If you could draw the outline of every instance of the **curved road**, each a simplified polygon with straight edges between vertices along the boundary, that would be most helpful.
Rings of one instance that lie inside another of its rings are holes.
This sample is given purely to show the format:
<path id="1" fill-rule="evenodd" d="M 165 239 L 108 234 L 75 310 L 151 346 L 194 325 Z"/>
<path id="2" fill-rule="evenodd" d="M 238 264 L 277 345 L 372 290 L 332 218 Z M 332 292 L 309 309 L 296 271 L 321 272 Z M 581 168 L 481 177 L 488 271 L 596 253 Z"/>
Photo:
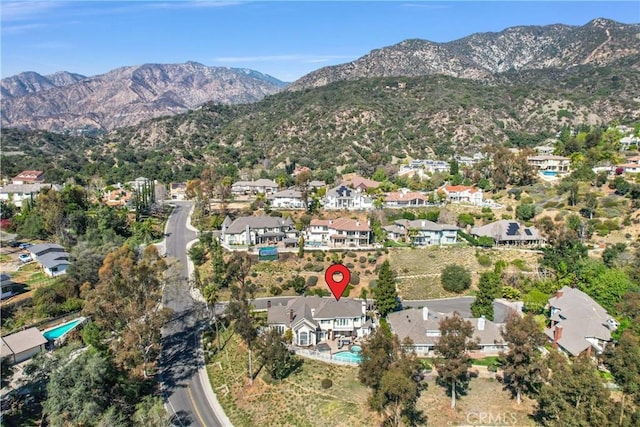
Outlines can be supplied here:
<path id="1" fill-rule="evenodd" d="M 163 346 L 160 367 L 161 378 L 172 425 L 179 426 L 223 427 L 231 426 L 214 396 L 206 373 L 200 340 L 200 332 L 204 324 L 203 307 L 199 307 L 190 294 L 186 246 L 188 242 L 196 239 L 196 232 L 186 226 L 193 202 L 172 202 L 175 206 L 166 226 L 165 248 L 168 264 L 174 266 L 170 271 L 170 276 L 164 289 L 163 304 L 174 311 L 172 319 L 163 329 Z"/>

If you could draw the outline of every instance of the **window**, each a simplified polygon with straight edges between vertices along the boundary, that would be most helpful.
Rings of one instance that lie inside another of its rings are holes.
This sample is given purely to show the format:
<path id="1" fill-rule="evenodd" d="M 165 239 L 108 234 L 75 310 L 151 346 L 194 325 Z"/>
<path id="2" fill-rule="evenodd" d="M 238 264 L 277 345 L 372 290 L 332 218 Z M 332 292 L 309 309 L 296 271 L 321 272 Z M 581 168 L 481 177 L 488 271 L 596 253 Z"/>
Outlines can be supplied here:
<path id="1" fill-rule="evenodd" d="M 337 326 L 348 326 L 349 324 L 349 319 L 341 318 L 339 318 L 335 320 L 336 327 Z"/>
<path id="2" fill-rule="evenodd" d="M 298 333 L 298 345 L 303 346 L 307 346 L 308 344 L 308 333 L 303 331 L 302 331 Z"/>

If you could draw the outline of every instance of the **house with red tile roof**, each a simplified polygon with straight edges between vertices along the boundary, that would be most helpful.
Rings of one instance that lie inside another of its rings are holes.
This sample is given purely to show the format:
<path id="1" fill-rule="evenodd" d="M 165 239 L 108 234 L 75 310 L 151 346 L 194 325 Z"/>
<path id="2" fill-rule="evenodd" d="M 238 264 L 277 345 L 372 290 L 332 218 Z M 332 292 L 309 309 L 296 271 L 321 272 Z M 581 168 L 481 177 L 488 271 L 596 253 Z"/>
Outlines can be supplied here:
<path id="1" fill-rule="evenodd" d="M 395 208 L 425 206 L 429 204 L 429 198 L 425 193 L 414 191 L 410 191 L 407 189 L 401 189 L 400 191 L 387 193 L 384 197 L 385 206 Z"/>
<path id="2" fill-rule="evenodd" d="M 16 176 L 12 178 L 12 183 L 20 185 L 21 184 L 25 184 L 44 183 L 44 172 L 35 170 L 24 170 Z"/>
<path id="3" fill-rule="evenodd" d="M 354 174 L 355 175 L 347 175 L 343 176 L 343 180 L 342 184 L 357 190 L 364 192 L 369 189 L 375 189 L 379 187 L 380 183 L 376 181 L 359 176 Z"/>

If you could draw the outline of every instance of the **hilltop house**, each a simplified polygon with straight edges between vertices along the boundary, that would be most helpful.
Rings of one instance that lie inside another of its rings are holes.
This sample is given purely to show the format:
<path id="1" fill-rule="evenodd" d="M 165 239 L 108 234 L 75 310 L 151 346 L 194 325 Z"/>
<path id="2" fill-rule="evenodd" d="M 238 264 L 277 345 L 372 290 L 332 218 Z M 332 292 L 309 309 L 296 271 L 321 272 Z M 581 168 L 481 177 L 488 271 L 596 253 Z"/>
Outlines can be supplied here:
<path id="1" fill-rule="evenodd" d="M 11 202 L 17 207 L 22 207 L 23 201 L 33 199 L 36 197 L 39 192 L 45 189 L 51 189 L 55 191 L 60 191 L 60 186 L 54 184 L 36 183 L 28 183 L 18 184 L 12 183 L 0 188 L 0 200 Z"/>
<path id="2" fill-rule="evenodd" d="M 616 165 L 616 169 L 622 169 L 623 173 L 628 174 L 633 174 L 640 173 L 640 156 L 635 156 L 627 158 L 627 163 Z"/>
<path id="3" fill-rule="evenodd" d="M 305 204 L 302 195 L 301 191 L 290 189 L 286 189 L 288 190 L 283 190 L 270 195 L 267 197 L 271 204 L 271 208 L 299 209 L 305 209 Z"/>
<path id="4" fill-rule="evenodd" d="M 409 309 L 391 313 L 386 317 L 392 332 L 397 335 L 401 342 L 406 338 L 410 338 L 413 342 L 412 346 L 417 355 L 424 356 L 433 356 L 435 346 L 440 336 L 440 320 L 452 316 L 452 313 L 433 313 L 427 306 L 420 309 Z M 469 353 L 492 354 L 497 354 L 507 349 L 507 345 L 502 336 L 503 324 L 495 323 L 483 317 L 477 318 L 463 318 L 472 323 L 474 330 L 473 335 L 470 341 L 475 346 Z"/>
<path id="5" fill-rule="evenodd" d="M 62 246 L 50 243 L 41 243 L 29 247 L 28 250 L 34 260 L 38 262 L 42 267 L 46 275 L 50 277 L 58 276 L 62 274 L 66 274 L 66 270 L 70 264 L 69 260 L 70 256 L 64 249 Z"/>
<path id="6" fill-rule="evenodd" d="M 471 228 L 470 235 L 477 237 L 483 236 L 492 238 L 496 245 L 527 245 L 536 246 L 545 244 L 545 239 L 541 236 L 539 231 L 534 227 L 529 227 L 522 225 L 516 221 L 510 220 L 500 220 L 495 222 L 481 226 Z"/>
<path id="7" fill-rule="evenodd" d="M 457 242 L 457 235 L 458 227 L 454 225 L 438 224 L 431 221 L 418 219 L 419 220 L 409 220 L 404 219 L 400 220 L 396 220 L 393 224 L 382 227 L 387 233 L 387 238 L 396 241 L 411 241 L 413 245 L 422 246 L 454 244 Z"/>
<path id="8" fill-rule="evenodd" d="M 445 185 L 438 190 L 441 191 L 445 194 L 447 203 L 466 203 L 474 205 L 482 205 L 483 201 L 483 194 L 482 190 L 472 186 L 456 185 L 455 186 L 449 185 Z"/>
<path id="9" fill-rule="evenodd" d="M 531 156 L 527 158 L 527 162 L 538 169 L 542 173 L 563 175 L 570 172 L 570 159 L 566 157 L 554 155 L 538 155 L 536 156 Z"/>
<path id="10" fill-rule="evenodd" d="M 550 311 L 550 326 L 545 329 L 545 333 L 554 346 L 571 355 L 576 356 L 584 353 L 589 354 L 601 354 L 612 340 L 611 333 L 616 330 L 618 324 L 604 309 L 585 293 L 575 288 L 565 286 L 549 299 L 547 307 Z"/>
<path id="11" fill-rule="evenodd" d="M 47 340 L 36 327 L 32 327 L 23 331 L 8 335 L 0 339 L 0 360 L 13 364 L 19 363 L 32 357 L 44 350 Z"/>
<path id="12" fill-rule="evenodd" d="M 323 298 L 316 296 L 301 296 L 287 301 L 286 305 L 281 304 L 275 305 L 267 304 L 267 323 L 270 328 L 275 329 L 283 335 L 289 329 L 293 334 L 293 344 L 303 347 L 315 346 L 322 341 L 338 339 L 344 337 L 359 338 L 369 335 L 372 329 L 372 323 L 366 319 L 366 302 L 342 297 L 338 302 L 333 298 Z"/>
<path id="13" fill-rule="evenodd" d="M 240 217 L 233 221 L 227 217 L 222 225 L 221 236 L 221 242 L 227 245 L 252 245 L 275 244 L 279 242 L 285 242 L 289 239 L 297 241 L 297 232 L 294 226 L 294 222 L 289 218 L 273 217 L 265 215 L 257 216 Z"/>
<path id="14" fill-rule="evenodd" d="M 393 208 L 416 207 L 425 206 L 429 204 L 429 197 L 421 192 L 410 191 L 407 189 L 401 189 L 400 191 L 387 193 L 384 197 L 384 202 L 386 207 Z"/>
<path id="15" fill-rule="evenodd" d="M 335 210 L 339 209 L 352 210 L 367 210 L 373 208 L 373 202 L 371 198 L 367 196 L 359 189 L 353 189 L 343 185 L 339 186 L 328 190 L 322 202 L 324 208 Z"/>
<path id="16" fill-rule="evenodd" d="M 233 183 L 231 188 L 232 194 L 237 195 L 273 194 L 277 192 L 279 188 L 278 184 L 274 181 L 269 179 L 259 179 L 255 181 L 240 181 Z"/>
<path id="17" fill-rule="evenodd" d="M 380 183 L 376 181 L 369 179 L 354 174 L 352 175 L 347 175 L 343 176 L 342 184 L 354 189 L 364 192 L 370 189 L 375 189 L 379 187 Z"/>
<path id="18" fill-rule="evenodd" d="M 371 229 L 368 223 L 353 219 L 347 218 L 340 218 L 329 220 L 313 219 L 310 223 L 306 236 L 306 244 L 310 246 L 349 247 L 350 248 L 365 247 L 370 245 L 372 241 Z"/>
<path id="19" fill-rule="evenodd" d="M 35 170 L 26 170 L 21 172 L 11 180 L 12 184 L 19 184 L 17 185 L 27 184 L 44 183 L 44 172 Z"/>

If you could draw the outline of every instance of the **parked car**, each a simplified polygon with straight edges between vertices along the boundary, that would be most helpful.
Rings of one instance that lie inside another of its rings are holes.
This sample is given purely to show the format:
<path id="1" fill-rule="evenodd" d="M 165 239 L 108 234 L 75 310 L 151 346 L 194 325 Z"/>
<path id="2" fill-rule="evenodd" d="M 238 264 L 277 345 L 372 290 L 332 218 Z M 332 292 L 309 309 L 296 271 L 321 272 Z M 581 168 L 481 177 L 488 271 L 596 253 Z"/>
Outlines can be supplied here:
<path id="1" fill-rule="evenodd" d="M 19 256 L 19 260 L 24 263 L 26 263 L 32 261 L 32 259 L 30 255 L 28 254 L 22 254 L 20 255 Z"/>
<path id="2" fill-rule="evenodd" d="M 26 249 L 31 246 L 32 246 L 32 244 L 27 242 L 23 242 L 25 243 L 22 243 L 18 246 L 22 249 Z"/>
<path id="3" fill-rule="evenodd" d="M 10 243 L 10 247 L 15 248 L 19 247 L 22 243 L 23 242 L 17 241 L 13 241 Z"/>

